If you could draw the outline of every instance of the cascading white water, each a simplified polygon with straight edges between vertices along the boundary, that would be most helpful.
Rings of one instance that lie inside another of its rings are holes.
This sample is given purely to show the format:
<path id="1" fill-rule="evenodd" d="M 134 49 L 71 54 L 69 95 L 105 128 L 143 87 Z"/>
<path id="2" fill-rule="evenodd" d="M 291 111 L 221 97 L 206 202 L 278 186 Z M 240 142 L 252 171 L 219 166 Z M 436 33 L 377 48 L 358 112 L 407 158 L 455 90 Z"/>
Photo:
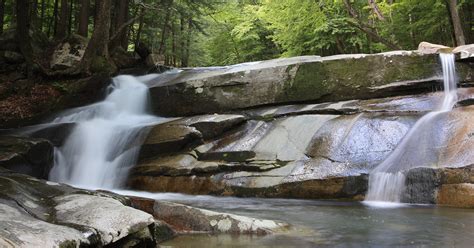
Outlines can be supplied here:
<path id="1" fill-rule="evenodd" d="M 64 144 L 55 150 L 54 166 L 50 174 L 50 180 L 67 183 L 86 188 L 115 188 L 122 184 L 130 167 L 136 162 L 140 146 L 147 133 L 147 128 L 150 124 L 164 121 L 165 119 L 147 114 L 149 98 L 148 87 L 141 82 L 140 78 L 124 75 L 114 78 L 113 82 L 108 88 L 108 96 L 101 102 L 87 106 L 74 109 L 67 112 L 56 118 L 52 123 L 67 123 L 74 122 L 76 125 Z"/>
<path id="2" fill-rule="evenodd" d="M 369 174 L 369 189 L 366 197 L 366 201 L 373 202 L 400 202 L 402 193 L 404 192 L 405 182 L 405 172 L 412 168 L 435 164 L 438 161 L 422 161 L 427 158 L 422 155 L 425 149 L 430 149 L 430 137 L 433 129 L 432 126 L 433 120 L 443 113 L 452 110 L 457 101 L 457 80 L 455 68 L 455 59 L 453 54 L 440 54 L 440 58 L 442 66 L 443 74 L 444 94 L 442 104 L 433 111 L 425 115 L 420 119 L 414 125 L 391 154 Z M 418 154 L 418 158 L 413 158 L 417 156 Z"/>

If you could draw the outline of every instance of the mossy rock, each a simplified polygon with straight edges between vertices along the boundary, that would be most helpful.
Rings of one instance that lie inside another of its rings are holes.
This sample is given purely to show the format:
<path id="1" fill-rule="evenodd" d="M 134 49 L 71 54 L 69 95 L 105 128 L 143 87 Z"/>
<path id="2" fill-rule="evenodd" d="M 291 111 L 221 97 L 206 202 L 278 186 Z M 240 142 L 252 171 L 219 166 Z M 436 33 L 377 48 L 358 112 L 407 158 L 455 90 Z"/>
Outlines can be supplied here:
<path id="1" fill-rule="evenodd" d="M 339 55 L 327 57 L 307 56 L 272 60 L 229 67 L 190 70 L 186 70 L 177 74 L 172 74 L 147 82 L 151 92 L 153 108 L 156 114 L 163 116 L 182 116 L 209 113 L 220 113 L 233 110 L 250 108 L 263 105 L 286 104 L 301 102 L 313 103 L 359 99 L 365 99 L 430 92 L 435 88 L 441 86 L 441 66 L 438 55 L 434 54 L 423 55 L 414 51 L 398 51 L 386 53 L 366 55 L 362 54 L 348 55 Z M 474 71 L 470 65 L 458 63 L 457 67 L 460 81 L 464 83 L 474 82 Z"/>
<path id="2" fill-rule="evenodd" d="M 114 74 L 117 70 L 117 68 L 114 63 L 108 60 L 107 58 L 99 56 L 97 56 L 93 58 L 91 64 L 90 69 L 92 73 L 103 73 Z"/>

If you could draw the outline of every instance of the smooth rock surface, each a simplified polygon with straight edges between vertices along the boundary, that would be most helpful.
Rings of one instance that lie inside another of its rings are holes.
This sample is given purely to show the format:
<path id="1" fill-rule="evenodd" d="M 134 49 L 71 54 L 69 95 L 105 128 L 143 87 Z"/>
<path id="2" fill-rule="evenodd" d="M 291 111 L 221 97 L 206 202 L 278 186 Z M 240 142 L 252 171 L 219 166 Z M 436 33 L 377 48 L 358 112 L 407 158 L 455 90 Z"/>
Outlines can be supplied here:
<path id="1" fill-rule="evenodd" d="M 474 208 L 474 184 L 468 183 L 461 184 L 448 184 L 442 185 L 438 192 L 437 199 L 437 204 L 455 207 L 470 208 Z"/>
<path id="2" fill-rule="evenodd" d="M 200 233 L 207 233 L 218 234 L 222 233 L 235 234 L 270 234 L 283 231 L 287 229 L 290 225 L 270 220 L 265 220 L 252 218 L 233 214 L 221 213 L 170 202 L 162 201 L 156 201 L 148 199 L 132 197 L 132 203 L 136 206 L 141 206 L 146 211 L 151 214 L 157 219 L 166 223 L 179 234 Z"/>
<path id="3" fill-rule="evenodd" d="M 178 116 L 209 113 L 218 113 L 233 110 L 271 104 L 286 104 L 298 102 L 322 102 L 372 98 L 411 94 L 422 91 L 430 91 L 433 87 L 439 85 L 441 68 L 438 56 L 434 54 L 424 55 L 414 51 L 397 51 L 386 53 L 368 55 L 364 54 L 340 55 L 326 57 L 310 56 L 298 57 L 248 63 L 224 67 L 190 69 L 177 73 L 168 73 L 148 82 L 152 98 L 153 108 L 156 114 L 163 116 Z M 472 66 L 460 63 L 457 67 L 461 81 L 467 83 L 473 80 Z"/>
<path id="4" fill-rule="evenodd" d="M 127 198 L 108 193 L 101 193 L 77 189 L 66 185 L 42 180 L 0 169 L 0 244 L 7 244 L 11 247 L 75 247 L 92 246 L 90 247 L 113 245 L 117 242 L 125 242 L 133 238 L 138 242 L 144 245 L 153 243 L 153 237 L 149 229 L 153 227 L 154 221 L 152 216 L 136 209 L 126 206 Z M 149 235 L 143 236 L 143 233 L 149 233 Z"/>
<path id="5" fill-rule="evenodd" d="M 160 154 L 158 150 L 149 150 L 149 156 L 132 169 L 128 183 L 131 188 L 150 191 L 198 194 L 325 199 L 362 199 L 367 189 L 367 174 L 387 157 L 418 119 L 441 104 L 442 92 L 426 94 L 394 97 L 378 99 L 349 101 L 315 104 L 288 105 L 257 108 L 238 112 L 248 120 L 228 130 L 224 135 L 203 140 L 201 145 L 194 145 L 166 154 Z M 419 142 L 413 148 L 407 150 L 406 162 L 418 167 L 461 168 L 474 162 L 471 152 L 474 148 L 474 128 L 473 124 L 474 107 L 467 102 L 474 96 L 473 88 L 459 89 L 459 99 L 467 104 L 460 105 L 451 112 L 438 115 L 424 130 Z M 411 191 L 419 193 L 417 200 L 428 203 L 436 203 L 435 193 L 439 184 L 414 178 Z M 418 202 L 409 195 L 405 199 L 409 202 Z M 423 195 L 419 188 L 428 190 Z M 186 118 L 173 121 L 185 122 Z"/>

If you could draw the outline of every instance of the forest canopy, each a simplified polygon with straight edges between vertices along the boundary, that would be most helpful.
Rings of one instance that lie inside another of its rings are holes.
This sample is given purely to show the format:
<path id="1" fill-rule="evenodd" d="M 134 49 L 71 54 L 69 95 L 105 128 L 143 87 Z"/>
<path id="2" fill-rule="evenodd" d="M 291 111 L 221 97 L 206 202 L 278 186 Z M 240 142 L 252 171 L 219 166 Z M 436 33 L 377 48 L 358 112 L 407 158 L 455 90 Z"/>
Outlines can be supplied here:
<path id="1" fill-rule="evenodd" d="M 262 0 L 80 0 L 0 0 L 0 31 L 2 38 L 15 36 L 20 50 L 31 70 L 40 70 L 47 75 L 54 75 L 59 72 L 47 63 L 57 45 L 67 40 L 82 39 L 88 44 L 79 66 L 63 69 L 59 73 L 90 73 L 107 68 L 119 66 L 110 58 L 121 53 L 135 53 L 144 59 L 152 53 L 155 60 L 165 65 L 179 67 L 223 65 L 282 57 L 306 55 L 330 55 L 346 53 L 371 53 L 402 49 L 415 49 L 421 41 L 453 46 L 474 42 L 474 0 Z M 3 50 L 8 50 L 3 43 Z"/>

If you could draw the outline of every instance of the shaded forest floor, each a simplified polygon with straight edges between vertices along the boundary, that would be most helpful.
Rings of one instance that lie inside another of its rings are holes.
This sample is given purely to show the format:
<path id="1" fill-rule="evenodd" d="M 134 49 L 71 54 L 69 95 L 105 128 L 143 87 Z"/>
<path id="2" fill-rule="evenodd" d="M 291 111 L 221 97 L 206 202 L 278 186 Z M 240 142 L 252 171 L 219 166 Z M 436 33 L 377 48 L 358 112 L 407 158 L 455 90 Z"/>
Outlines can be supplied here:
<path id="1" fill-rule="evenodd" d="M 63 74 L 51 76 L 43 73 L 40 67 L 45 68 L 53 72 L 77 66 L 86 47 L 87 40 L 80 44 L 72 39 L 64 40 L 60 42 L 45 42 L 32 36 L 32 43 L 36 54 L 34 67 L 29 69 L 26 60 L 15 41 L 13 34 L 5 34 L 0 37 L 0 128 L 14 128 L 35 123 L 53 113 L 67 108 L 85 105 L 98 100 L 104 95 L 104 89 L 110 82 L 111 77 L 117 74 L 143 74 L 156 71 L 157 67 L 153 66 L 153 62 L 147 63 L 145 59 L 134 53 L 129 53 L 122 50 L 111 52 L 111 58 L 114 65 L 113 70 L 96 71 L 92 75 L 80 74 L 71 75 Z"/>

